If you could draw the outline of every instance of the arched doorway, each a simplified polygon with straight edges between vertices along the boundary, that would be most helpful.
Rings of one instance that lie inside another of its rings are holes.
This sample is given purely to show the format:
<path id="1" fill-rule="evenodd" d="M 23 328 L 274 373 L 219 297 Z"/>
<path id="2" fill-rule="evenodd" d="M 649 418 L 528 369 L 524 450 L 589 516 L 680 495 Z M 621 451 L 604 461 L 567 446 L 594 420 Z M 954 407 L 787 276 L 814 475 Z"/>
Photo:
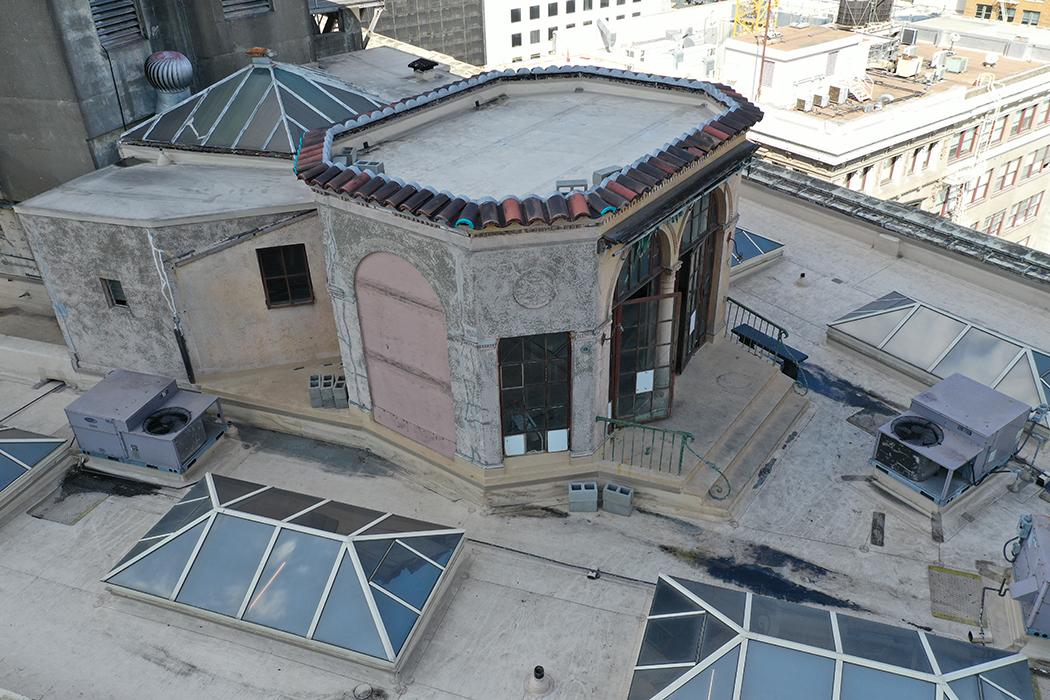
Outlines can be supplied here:
<path id="1" fill-rule="evenodd" d="M 663 289 L 665 262 L 670 256 L 661 244 L 663 237 L 659 232 L 653 232 L 633 243 L 622 252 L 624 259 L 618 275 L 613 299 L 612 318 L 612 344 L 609 392 L 612 418 L 637 422 L 651 421 L 670 416 L 673 394 L 674 368 L 680 295 L 676 292 L 665 293 Z"/>
<path id="2" fill-rule="evenodd" d="M 716 249 L 719 237 L 713 234 L 720 229 L 719 208 L 712 192 L 693 203 L 683 231 L 679 254 L 680 267 L 677 273 L 676 290 L 681 294 L 682 302 L 678 332 L 678 349 L 676 361 L 676 372 L 681 373 L 695 352 L 708 341 L 713 312 L 712 302 L 717 291 Z"/>
<path id="3" fill-rule="evenodd" d="M 426 279 L 410 263 L 395 255 L 381 252 L 368 255 L 358 267 L 355 280 L 359 314 L 374 420 L 446 456 L 455 455 L 456 439 L 445 314 L 439 299 Z"/>

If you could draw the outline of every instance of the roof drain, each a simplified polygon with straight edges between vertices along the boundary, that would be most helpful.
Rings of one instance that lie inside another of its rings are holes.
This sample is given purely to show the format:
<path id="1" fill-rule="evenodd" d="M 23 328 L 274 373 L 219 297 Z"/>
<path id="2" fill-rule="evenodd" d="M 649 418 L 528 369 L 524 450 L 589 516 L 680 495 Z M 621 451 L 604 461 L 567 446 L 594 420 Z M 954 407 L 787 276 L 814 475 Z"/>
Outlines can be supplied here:
<path id="1" fill-rule="evenodd" d="M 553 689 L 553 683 L 551 678 L 547 675 L 543 666 L 537 664 L 528 677 L 526 683 L 526 695 L 532 697 L 542 697 L 551 693 Z"/>

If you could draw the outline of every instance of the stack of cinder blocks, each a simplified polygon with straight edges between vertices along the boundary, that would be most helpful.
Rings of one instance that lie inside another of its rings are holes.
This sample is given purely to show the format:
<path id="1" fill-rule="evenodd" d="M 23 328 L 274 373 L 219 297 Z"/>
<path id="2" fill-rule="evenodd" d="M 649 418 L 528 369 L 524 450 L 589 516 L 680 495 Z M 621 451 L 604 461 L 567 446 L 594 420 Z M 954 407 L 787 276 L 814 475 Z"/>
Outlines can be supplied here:
<path id="1" fill-rule="evenodd" d="M 598 511 L 599 491 L 597 482 L 591 481 L 584 482 L 570 482 L 569 487 L 569 512 L 594 512 Z M 634 491 L 629 487 L 609 482 L 602 491 L 602 508 L 606 511 L 615 514 L 629 516 L 633 510 L 632 502 Z"/>
<path id="2" fill-rule="evenodd" d="M 317 408 L 348 408 L 348 397 L 344 375 L 327 375 L 310 375 L 308 388 L 311 407 Z"/>

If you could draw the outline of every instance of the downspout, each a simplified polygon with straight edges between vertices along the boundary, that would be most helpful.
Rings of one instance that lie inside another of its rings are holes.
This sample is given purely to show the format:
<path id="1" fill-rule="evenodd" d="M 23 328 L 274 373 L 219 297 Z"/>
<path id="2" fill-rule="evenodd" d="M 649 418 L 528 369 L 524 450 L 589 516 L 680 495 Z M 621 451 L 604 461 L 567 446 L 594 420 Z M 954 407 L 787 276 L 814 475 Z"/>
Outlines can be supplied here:
<path id="1" fill-rule="evenodd" d="M 151 250 L 151 254 L 160 282 L 162 295 L 168 305 L 172 315 L 173 331 L 180 355 L 188 381 L 192 384 L 196 383 L 195 375 L 185 338 L 181 327 L 181 323 L 170 282 L 164 262 L 164 252 L 157 247 L 152 229 L 147 229 L 148 240 Z"/>

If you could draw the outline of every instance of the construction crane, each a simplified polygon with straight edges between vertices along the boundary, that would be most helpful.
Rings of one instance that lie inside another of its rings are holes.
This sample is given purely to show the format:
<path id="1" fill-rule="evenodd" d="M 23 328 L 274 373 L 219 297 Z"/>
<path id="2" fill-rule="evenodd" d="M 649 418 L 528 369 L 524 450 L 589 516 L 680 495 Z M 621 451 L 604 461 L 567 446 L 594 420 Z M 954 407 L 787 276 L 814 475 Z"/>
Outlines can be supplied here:
<path id="1" fill-rule="evenodd" d="M 749 35 L 760 36 L 775 35 L 777 27 L 777 11 L 779 0 L 737 0 L 735 10 L 733 36 Z"/>

